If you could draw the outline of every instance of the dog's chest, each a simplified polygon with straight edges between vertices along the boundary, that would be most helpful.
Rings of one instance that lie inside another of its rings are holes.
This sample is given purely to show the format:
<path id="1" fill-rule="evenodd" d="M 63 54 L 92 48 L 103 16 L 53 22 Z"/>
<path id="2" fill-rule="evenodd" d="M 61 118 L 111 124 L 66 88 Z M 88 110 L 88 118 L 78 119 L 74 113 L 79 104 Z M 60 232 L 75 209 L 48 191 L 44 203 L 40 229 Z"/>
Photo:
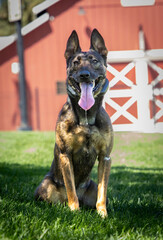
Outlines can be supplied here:
<path id="1" fill-rule="evenodd" d="M 94 126 L 78 126 L 73 129 L 70 139 L 69 143 L 71 147 L 72 161 L 73 161 L 74 171 L 76 181 L 78 181 L 77 179 L 81 179 L 79 181 L 81 181 L 87 177 L 91 171 L 99 152 L 99 140 L 101 137 L 101 135 L 98 129 Z"/>
<path id="2" fill-rule="evenodd" d="M 101 137 L 100 131 L 99 131 L 97 127 L 93 126 L 78 126 L 76 127 L 75 127 L 73 132 L 72 135 L 72 150 L 74 154 L 79 152 L 84 154 L 88 153 L 87 154 L 95 150 L 98 155 L 98 146 L 99 140 Z"/>

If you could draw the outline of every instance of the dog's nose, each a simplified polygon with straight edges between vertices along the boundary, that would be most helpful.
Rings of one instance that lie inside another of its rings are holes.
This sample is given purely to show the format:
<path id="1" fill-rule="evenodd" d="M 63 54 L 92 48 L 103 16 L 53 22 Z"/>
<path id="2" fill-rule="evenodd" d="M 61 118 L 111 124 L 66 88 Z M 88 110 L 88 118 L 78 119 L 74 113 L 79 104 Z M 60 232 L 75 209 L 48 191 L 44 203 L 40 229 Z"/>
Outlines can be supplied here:
<path id="1" fill-rule="evenodd" d="M 87 70 L 82 70 L 80 73 L 80 78 L 83 79 L 89 79 L 90 77 L 90 72 Z"/>

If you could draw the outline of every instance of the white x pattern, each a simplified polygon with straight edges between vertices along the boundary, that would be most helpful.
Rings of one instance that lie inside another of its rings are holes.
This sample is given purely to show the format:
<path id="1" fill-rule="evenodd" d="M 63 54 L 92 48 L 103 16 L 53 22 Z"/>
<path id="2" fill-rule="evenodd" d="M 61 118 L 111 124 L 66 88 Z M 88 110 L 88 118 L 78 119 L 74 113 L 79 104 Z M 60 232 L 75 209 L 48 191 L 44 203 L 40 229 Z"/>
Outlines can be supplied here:
<path id="1" fill-rule="evenodd" d="M 158 92 L 157 96 L 158 95 L 163 95 L 162 90 L 154 87 L 159 83 L 159 82 L 163 80 L 163 69 L 162 69 L 158 66 L 152 62 L 150 61 L 148 61 L 148 65 L 158 73 L 158 76 L 154 79 L 153 80 L 151 84 L 154 88 L 155 89 L 154 94 Z M 163 104 L 160 100 L 156 100 L 155 103 L 160 109 L 156 114 L 155 117 L 156 120 L 160 119 L 163 115 Z"/>
<path id="2" fill-rule="evenodd" d="M 136 123 L 137 119 L 131 114 L 128 111 L 127 113 L 127 109 L 133 105 L 137 100 L 133 95 L 133 91 L 132 87 L 134 86 L 133 82 L 125 76 L 126 74 L 132 70 L 135 66 L 133 62 L 127 64 L 120 72 L 113 67 L 109 64 L 108 65 L 107 70 L 112 73 L 115 77 L 110 81 L 110 88 L 111 88 L 117 84 L 120 80 L 126 85 L 132 89 L 125 90 L 127 89 L 113 90 L 110 89 L 110 98 L 105 98 L 105 102 L 106 102 L 112 107 L 117 111 L 111 116 L 111 121 L 113 122 L 119 118 L 122 115 L 126 118 L 133 123 Z M 122 106 L 118 105 L 114 100 L 115 97 L 120 97 L 118 98 L 125 97 L 130 97 L 130 99 Z"/>
<path id="3" fill-rule="evenodd" d="M 110 105 L 116 110 L 117 110 L 111 117 L 111 121 L 113 122 L 117 119 L 122 115 L 127 118 L 127 119 L 133 123 L 135 123 L 137 120 L 133 115 L 128 112 L 127 111 L 128 108 L 133 105 L 134 102 L 136 102 L 136 99 L 133 97 L 127 101 L 123 106 L 119 106 L 116 102 L 111 99 L 110 98 L 109 105 Z"/>
<path id="4" fill-rule="evenodd" d="M 133 68 L 135 67 L 134 63 L 132 62 L 130 63 L 123 68 L 120 72 L 113 67 L 109 64 L 108 65 L 107 70 L 115 76 L 111 81 L 110 84 L 110 88 L 116 85 L 119 80 L 120 82 L 120 80 L 126 85 L 129 87 L 132 87 L 133 83 L 132 81 L 128 79 L 125 75 Z"/>
<path id="5" fill-rule="evenodd" d="M 163 115 L 163 103 L 159 96 L 163 95 L 163 87 L 161 88 L 156 86 L 159 82 L 163 80 L 163 70 L 153 62 L 158 61 L 163 61 L 163 49 L 152 49 L 154 50 L 141 51 L 143 50 L 125 51 L 113 51 L 108 54 L 108 62 L 113 64 L 126 63 L 126 66 L 120 71 L 114 68 L 114 65 L 109 64 L 107 69 L 110 73 L 114 75 L 113 79 L 110 82 L 110 90 L 105 94 L 103 103 L 105 108 L 105 103 L 106 103 L 115 109 L 116 112 L 110 117 L 113 123 L 113 127 L 115 131 L 131 131 L 154 132 L 159 132 L 163 133 L 163 122 L 159 122 L 154 120 L 159 120 Z M 150 101 L 153 100 L 153 96 L 155 100 L 155 103 L 160 109 L 151 120 L 150 115 Z M 154 69 L 159 75 L 149 84 L 148 77 L 148 66 Z M 133 123 L 131 124 L 114 124 L 115 120 L 119 118 L 122 115 Z M 129 79 L 125 76 L 135 67 L 136 85 Z M 137 105 L 137 113 L 138 117 L 136 119 L 133 115 L 129 113 L 129 107 L 133 105 L 136 101 Z M 119 106 L 119 104 L 114 101 L 114 98 L 125 98 L 128 97 L 129 99 L 123 106 Z M 120 80 L 130 89 L 112 89 Z"/>

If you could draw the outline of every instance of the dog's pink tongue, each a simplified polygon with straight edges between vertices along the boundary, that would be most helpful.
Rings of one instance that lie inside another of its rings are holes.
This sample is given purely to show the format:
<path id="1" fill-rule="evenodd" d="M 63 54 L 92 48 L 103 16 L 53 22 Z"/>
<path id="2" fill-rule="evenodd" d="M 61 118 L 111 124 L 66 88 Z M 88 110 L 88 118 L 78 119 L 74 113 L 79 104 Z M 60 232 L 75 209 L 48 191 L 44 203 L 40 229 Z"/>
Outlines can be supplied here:
<path id="1" fill-rule="evenodd" d="M 85 110 L 88 110 L 93 106 L 95 102 L 92 91 L 93 91 L 93 84 L 82 83 L 80 84 L 81 92 L 81 96 L 79 102 L 78 101 L 79 106 Z"/>

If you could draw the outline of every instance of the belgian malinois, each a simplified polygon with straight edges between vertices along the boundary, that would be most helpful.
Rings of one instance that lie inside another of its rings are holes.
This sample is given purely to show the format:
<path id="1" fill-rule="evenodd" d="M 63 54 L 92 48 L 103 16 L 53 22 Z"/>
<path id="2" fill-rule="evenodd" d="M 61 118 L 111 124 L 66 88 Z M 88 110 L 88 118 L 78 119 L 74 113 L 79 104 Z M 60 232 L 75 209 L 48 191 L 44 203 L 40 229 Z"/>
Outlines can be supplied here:
<path id="1" fill-rule="evenodd" d="M 65 52 L 65 56 L 67 64 L 67 78 L 66 82 L 67 86 L 68 99 L 60 112 L 56 126 L 56 141 L 54 151 L 54 158 L 50 170 L 36 190 L 35 195 L 36 199 L 44 200 L 55 203 L 59 202 L 63 203 L 68 200 L 68 205 L 71 210 L 79 210 L 79 203 L 93 208 L 97 207 L 97 212 L 103 217 L 107 217 L 107 188 L 111 165 L 110 153 L 112 149 L 113 141 L 113 134 L 111 122 L 109 117 L 102 106 L 103 97 L 108 88 L 108 81 L 106 77 L 107 55 L 107 50 L 103 38 L 95 28 L 91 35 L 91 43 L 90 50 L 86 52 L 82 52 L 80 47 L 77 33 L 74 30 L 67 41 L 67 47 Z M 90 179 L 90 174 L 96 160 L 98 158 L 98 185 Z"/>

